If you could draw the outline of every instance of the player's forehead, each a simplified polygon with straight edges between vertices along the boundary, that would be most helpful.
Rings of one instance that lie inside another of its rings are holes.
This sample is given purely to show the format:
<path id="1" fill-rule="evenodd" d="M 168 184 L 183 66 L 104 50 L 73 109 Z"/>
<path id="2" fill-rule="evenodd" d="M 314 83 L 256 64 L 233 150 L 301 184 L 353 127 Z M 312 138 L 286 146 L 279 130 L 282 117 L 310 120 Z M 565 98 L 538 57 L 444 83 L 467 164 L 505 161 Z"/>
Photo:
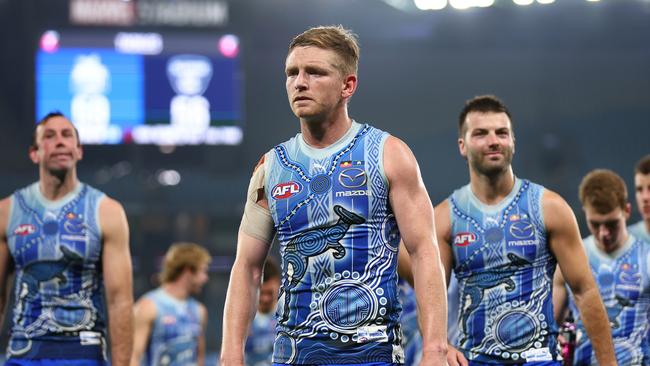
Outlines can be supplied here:
<path id="1" fill-rule="evenodd" d="M 62 116 L 55 116 L 48 119 L 37 126 L 37 134 L 41 135 L 47 132 L 69 131 L 72 132 L 74 131 L 74 127 L 72 123 L 66 118 Z"/>
<path id="2" fill-rule="evenodd" d="M 595 223 L 604 223 L 610 221 L 618 220 L 624 217 L 624 212 L 621 207 L 617 207 L 611 211 L 605 213 L 601 213 L 590 205 L 586 205 L 584 208 L 585 215 L 588 221 Z"/>
<path id="3" fill-rule="evenodd" d="M 637 187 L 650 186 L 650 174 L 648 174 L 636 173 L 634 177 L 635 186 Z"/>
<path id="4" fill-rule="evenodd" d="M 500 112 L 492 112 L 472 111 L 467 114 L 465 121 L 468 130 L 479 129 L 492 129 L 511 128 L 511 122 L 509 118 L 506 113 Z"/>
<path id="5" fill-rule="evenodd" d="M 296 47 L 290 51 L 286 58 L 285 65 L 286 69 L 298 67 L 314 66 L 317 67 L 334 68 L 338 60 L 338 56 L 334 51 L 313 46 L 303 46 L 299 47 Z"/>

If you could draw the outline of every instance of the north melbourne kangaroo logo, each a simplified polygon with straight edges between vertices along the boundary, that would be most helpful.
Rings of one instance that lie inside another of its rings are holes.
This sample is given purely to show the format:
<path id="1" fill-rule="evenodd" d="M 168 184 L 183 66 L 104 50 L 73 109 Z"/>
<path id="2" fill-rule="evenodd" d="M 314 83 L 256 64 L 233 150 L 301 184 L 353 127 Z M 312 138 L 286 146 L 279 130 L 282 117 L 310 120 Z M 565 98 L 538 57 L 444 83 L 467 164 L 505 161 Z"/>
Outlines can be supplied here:
<path id="1" fill-rule="evenodd" d="M 56 278 L 63 285 L 67 283 L 67 279 L 64 274 L 64 272 L 69 266 L 83 263 L 83 257 L 72 250 L 64 246 L 59 246 L 63 256 L 57 260 L 46 260 L 28 264 L 25 268 L 23 280 L 27 286 L 30 293 L 38 293 L 40 282 L 46 282 Z"/>
<path id="2" fill-rule="evenodd" d="M 468 329 L 467 325 L 469 317 L 478 307 L 484 295 L 484 291 L 506 283 L 505 290 L 511 292 L 516 289 L 516 284 L 512 278 L 518 267 L 530 265 L 530 262 L 512 253 L 506 255 L 511 262 L 504 267 L 471 276 L 464 286 L 465 292 L 465 296 L 470 296 L 470 303 L 467 309 L 463 314 L 462 319 L 463 333 L 463 337 L 460 343 L 461 345 L 468 340 Z"/>
<path id="3" fill-rule="evenodd" d="M 284 268 L 286 271 L 284 278 L 285 282 L 280 291 L 279 298 L 284 292 L 285 298 L 283 312 L 280 322 L 284 323 L 288 320 L 291 291 L 303 278 L 307 270 L 309 262 L 309 258 L 317 256 L 325 252 L 330 249 L 334 251 L 333 256 L 336 260 L 344 257 L 346 253 L 345 249 L 339 242 L 345 235 L 351 225 L 361 224 L 367 221 L 362 217 L 347 210 L 341 206 L 335 205 L 334 212 L 340 217 L 334 225 L 312 229 L 305 232 L 293 239 L 286 245 L 284 258 L 285 262 Z M 292 273 L 288 274 L 291 267 Z"/>
<path id="4" fill-rule="evenodd" d="M 74 251 L 64 246 L 59 246 L 63 255 L 58 260 L 43 260 L 31 263 L 26 266 L 23 271 L 23 281 L 20 296 L 21 300 L 30 295 L 39 294 L 40 284 L 54 279 L 58 280 L 61 285 L 67 284 L 67 279 L 64 273 L 67 268 L 74 265 L 81 265 L 83 262 L 83 257 L 78 254 Z M 18 323 L 23 319 L 19 318 Z"/>

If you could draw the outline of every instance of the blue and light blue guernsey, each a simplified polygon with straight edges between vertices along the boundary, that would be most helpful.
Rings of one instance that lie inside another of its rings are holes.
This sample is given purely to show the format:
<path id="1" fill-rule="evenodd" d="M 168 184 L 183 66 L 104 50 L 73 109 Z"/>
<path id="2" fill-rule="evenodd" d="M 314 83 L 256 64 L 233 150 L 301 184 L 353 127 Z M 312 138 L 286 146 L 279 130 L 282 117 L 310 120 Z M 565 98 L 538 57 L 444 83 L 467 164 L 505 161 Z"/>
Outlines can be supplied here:
<path id="1" fill-rule="evenodd" d="M 615 354 L 619 365 L 647 365 L 647 360 L 650 356 L 647 340 L 643 340 L 648 335 L 650 304 L 650 245 L 630 235 L 622 247 L 612 253 L 607 254 L 597 248 L 593 235 L 583 240 L 592 273 L 597 282 L 603 302 L 606 308 L 610 324 L 615 350 Z M 591 343 L 586 334 L 584 326 L 578 316 L 577 321 L 578 337 L 574 365 L 597 365 Z M 569 304 L 574 314 L 578 314 L 576 305 L 571 295 Z"/>
<path id="2" fill-rule="evenodd" d="M 273 346 L 276 334 L 275 330 L 277 322 L 273 313 L 267 314 L 257 312 L 248 335 L 245 346 L 245 361 L 247 366 L 268 366 L 272 365 Z"/>
<path id="3" fill-rule="evenodd" d="M 383 146 L 389 134 L 372 127 L 353 122 L 352 127 L 340 140 L 325 149 L 315 149 L 307 145 L 300 134 L 270 151 L 265 158 L 266 183 L 269 206 L 277 231 L 282 259 L 282 282 L 278 306 L 278 322 L 273 362 L 292 364 L 348 364 L 372 362 L 403 363 L 403 356 L 398 321 L 401 308 L 398 298 L 396 266 L 400 234 L 388 201 L 388 185 L 383 168 Z"/>
<path id="4" fill-rule="evenodd" d="M 404 366 L 412 366 L 419 365 L 422 354 L 422 338 L 419 329 L 417 314 L 417 303 L 414 289 L 405 281 L 401 279 L 399 281 L 399 295 L 402 306 L 402 311 L 400 321 L 403 337 L 403 345 L 405 356 Z"/>
<path id="5" fill-rule="evenodd" d="M 628 226 L 628 232 L 633 235 L 637 238 L 647 243 L 650 243 L 650 233 L 647 229 L 644 221 L 642 220 L 635 224 Z"/>
<path id="6" fill-rule="evenodd" d="M 156 306 L 156 314 L 145 356 L 142 366 L 188 366 L 197 365 L 198 355 L 198 339 L 202 332 L 202 326 L 198 302 L 191 298 L 180 300 L 172 297 L 161 288 L 146 293 L 144 297 L 152 301 Z"/>
<path id="7" fill-rule="evenodd" d="M 74 191 L 57 201 L 49 201 L 42 196 L 38 182 L 15 192 L 12 197 L 7 233 L 9 249 L 16 267 L 16 278 L 14 286 L 15 306 L 10 340 L 7 350 L 7 358 L 50 359 L 105 359 L 105 307 L 102 293 L 101 258 L 102 247 L 98 213 L 99 203 L 105 194 L 87 185 L 78 182 Z"/>
<path id="8" fill-rule="evenodd" d="M 512 364 L 528 362 L 553 361 L 557 358 L 557 326 L 554 321 L 551 295 L 552 281 L 556 261 L 548 247 L 541 202 L 544 188 L 526 180 L 516 179 L 513 189 L 506 198 L 496 205 L 485 205 L 474 196 L 469 185 L 456 190 L 449 198 L 452 228 L 451 243 L 454 256 L 454 272 L 459 284 L 460 304 L 458 346 L 469 360 L 490 364 Z"/>

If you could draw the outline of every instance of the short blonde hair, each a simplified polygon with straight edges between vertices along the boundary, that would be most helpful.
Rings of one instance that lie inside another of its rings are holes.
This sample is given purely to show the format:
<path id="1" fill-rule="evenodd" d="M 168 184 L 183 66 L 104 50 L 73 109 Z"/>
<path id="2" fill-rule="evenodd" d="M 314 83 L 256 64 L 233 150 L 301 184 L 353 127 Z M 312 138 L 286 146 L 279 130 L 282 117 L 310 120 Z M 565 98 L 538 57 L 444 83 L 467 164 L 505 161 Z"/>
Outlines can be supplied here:
<path id="1" fill-rule="evenodd" d="M 160 274 L 160 281 L 163 283 L 167 283 L 175 281 L 182 273 L 184 269 L 188 268 L 193 272 L 197 271 L 202 265 L 211 263 L 211 257 L 208 251 L 198 244 L 185 242 L 173 243 L 165 255 L 162 272 Z"/>
<path id="2" fill-rule="evenodd" d="M 306 47 L 311 46 L 334 51 L 339 57 L 341 63 L 334 66 L 345 75 L 353 74 L 357 75 L 359 56 L 360 58 L 360 49 L 357 40 L 357 36 L 350 30 L 346 29 L 340 26 L 321 26 L 311 28 L 300 34 L 293 39 L 289 46 L 289 54 L 295 47 Z"/>

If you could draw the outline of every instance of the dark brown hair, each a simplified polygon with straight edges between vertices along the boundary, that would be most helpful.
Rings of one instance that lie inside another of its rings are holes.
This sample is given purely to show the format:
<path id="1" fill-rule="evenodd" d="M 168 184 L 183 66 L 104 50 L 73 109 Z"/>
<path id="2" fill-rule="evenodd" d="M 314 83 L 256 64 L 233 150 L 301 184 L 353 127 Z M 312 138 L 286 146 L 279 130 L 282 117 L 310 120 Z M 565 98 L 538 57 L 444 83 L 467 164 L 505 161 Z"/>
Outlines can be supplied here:
<path id="1" fill-rule="evenodd" d="M 640 159 L 637 163 L 635 167 L 635 174 L 644 174 L 642 175 L 650 174 L 650 154 L 649 154 Z"/>
<path id="2" fill-rule="evenodd" d="M 512 117 L 507 107 L 500 99 L 493 95 L 481 95 L 466 101 L 464 107 L 460 113 L 458 123 L 459 137 L 464 137 L 466 130 L 466 117 L 471 112 L 477 112 L 486 113 L 490 112 L 495 113 L 505 113 L 510 120 L 512 126 Z"/>

